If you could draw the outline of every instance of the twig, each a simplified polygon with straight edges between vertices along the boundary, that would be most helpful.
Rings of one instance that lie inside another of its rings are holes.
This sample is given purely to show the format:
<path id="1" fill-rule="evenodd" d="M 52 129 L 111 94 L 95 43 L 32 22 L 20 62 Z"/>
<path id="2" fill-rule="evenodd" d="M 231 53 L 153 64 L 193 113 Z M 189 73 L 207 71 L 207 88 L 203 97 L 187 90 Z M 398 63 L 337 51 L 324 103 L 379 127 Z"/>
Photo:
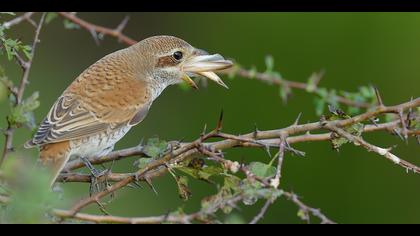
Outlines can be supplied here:
<path id="1" fill-rule="evenodd" d="M 276 170 L 276 173 L 274 178 L 270 180 L 270 185 L 275 188 L 278 188 L 280 184 L 281 175 L 282 171 L 282 166 L 284 158 L 286 146 L 286 137 L 288 137 L 284 134 L 281 134 L 279 140 L 279 141 L 278 162 Z"/>
<path id="2" fill-rule="evenodd" d="M 138 146 L 121 150 L 112 152 L 108 155 L 104 157 L 103 156 L 93 157 L 92 157 L 88 159 L 91 164 L 102 164 L 108 162 L 110 162 L 133 156 L 147 156 L 143 151 L 143 146 L 139 145 Z M 77 159 L 77 160 L 72 161 L 67 164 L 65 170 L 72 170 L 84 167 L 85 166 L 83 162 L 81 160 Z"/>
<path id="3" fill-rule="evenodd" d="M 223 150 L 236 147 L 254 147 L 259 148 L 269 146 L 267 147 L 278 148 L 280 144 L 280 140 L 277 137 L 272 139 L 259 140 L 258 143 L 254 141 L 248 142 L 243 142 L 238 145 L 224 145 L 225 142 L 231 144 L 229 139 L 217 142 L 205 142 L 200 144 L 210 150 L 213 149 Z M 142 156 L 146 155 L 141 150 L 141 146 L 136 146 L 138 147 L 129 148 L 112 152 L 107 157 L 96 157 L 88 160 L 93 164 L 102 164 L 134 156 Z M 309 142 L 327 141 L 331 140 L 331 133 L 326 133 L 322 134 L 307 134 L 294 136 L 286 138 L 286 142 L 290 144 Z M 61 182 L 82 182 L 91 183 L 91 175 L 87 174 L 69 173 L 62 173 L 58 179 Z M 390 131 L 399 124 L 399 120 L 376 125 L 365 125 L 363 133 L 384 130 L 388 130 Z M 110 173 L 100 177 L 98 181 L 106 180 L 113 182 L 121 181 L 123 179 L 135 173 Z M 78 160 L 70 162 L 67 166 L 67 170 L 74 170 L 85 166 Z M 414 136 L 420 134 L 420 130 L 410 130 L 407 134 Z M 162 169 L 161 172 L 155 172 L 153 176 L 157 177 L 166 172 Z M 200 152 L 206 155 L 210 153 L 201 151 Z M 232 140 L 240 140 L 238 137 Z M 230 160 L 223 160 L 225 162 Z M 258 132 L 264 132 L 263 130 Z M 186 145 L 187 143 L 181 144 Z"/>
<path id="4" fill-rule="evenodd" d="M 279 147 L 278 133 L 281 129 L 278 129 L 276 134 L 275 130 L 265 131 L 259 131 L 250 133 L 242 136 L 251 137 L 252 138 L 242 138 L 239 136 L 225 134 L 220 136 L 224 136 L 226 140 L 215 142 L 203 142 L 203 145 L 211 149 L 222 150 L 235 147 Z M 129 148 L 112 152 L 108 155 L 104 157 L 94 157 L 87 159 L 93 164 L 101 164 L 134 156 L 147 156 L 142 150 L 142 146 L 137 146 L 135 147 Z M 305 133 L 307 134 L 287 137 L 286 141 L 290 144 L 318 141 L 326 141 L 331 140 L 331 133 L 319 134 L 313 134 Z M 400 124 L 399 120 L 389 122 L 375 125 L 365 125 L 363 133 L 384 130 L 391 132 Z M 66 170 L 74 170 L 85 166 L 81 160 L 75 160 L 66 164 Z M 409 130 L 408 134 L 412 136 L 419 135 L 420 130 Z M 254 138 L 254 136 L 259 137 L 264 137 L 264 139 L 260 138 L 257 142 Z M 181 143 L 181 146 L 186 145 L 190 143 Z M 265 133 L 268 132 L 273 135 L 272 137 L 268 134 Z"/>
<path id="5" fill-rule="evenodd" d="M 335 222 L 331 220 L 327 217 L 318 209 L 313 208 L 306 205 L 306 204 L 299 200 L 298 196 L 296 194 L 288 192 L 285 192 L 282 194 L 298 206 L 300 210 L 304 213 L 307 218 L 308 222 L 309 220 L 309 213 L 318 218 L 321 220 L 321 224 L 336 224 Z"/>
<path id="6" fill-rule="evenodd" d="M 98 201 L 102 198 L 110 194 L 134 181 L 143 180 L 147 179 L 148 172 L 155 169 L 166 165 L 168 161 L 194 148 L 201 143 L 202 138 L 199 139 L 172 152 L 157 160 L 153 161 L 138 171 L 132 176 L 126 178 L 116 183 L 102 192 L 99 192 L 88 198 L 82 200 L 72 207 L 71 211 L 75 214 L 88 205 L 94 203 Z M 203 140 L 205 140 L 213 136 L 216 132 L 211 132 L 205 136 Z"/>
<path id="7" fill-rule="evenodd" d="M 33 60 L 35 54 L 35 50 L 37 45 L 39 41 L 39 37 L 44 21 L 45 17 L 45 13 L 44 12 L 38 24 L 35 34 L 34 40 L 32 46 L 31 56 L 28 62 L 25 63 L 25 66 L 22 66 L 23 72 L 23 76 L 20 82 L 20 84 L 17 90 L 17 94 L 15 106 L 19 105 L 21 103 L 26 85 L 28 82 L 29 75 Z M 13 150 L 13 141 L 14 129 L 8 121 L 8 126 L 5 132 L 5 144 L 4 146 L 2 155 L 0 159 L 0 168 L 3 163 L 9 152 Z M 18 59 L 19 62 L 22 59 Z"/>
<path id="8" fill-rule="evenodd" d="M 19 86 L 17 99 L 16 104 L 20 104 L 22 99 L 25 88 L 28 83 L 29 74 L 31 70 L 32 63 L 34 58 L 36 47 L 39 42 L 39 37 L 45 18 L 46 13 L 43 13 L 41 18 L 38 24 L 38 26 L 36 30 L 35 37 L 32 46 L 31 52 L 31 56 L 28 61 L 26 65 L 27 65 L 24 71 L 24 73 Z"/>
<path id="9" fill-rule="evenodd" d="M 122 33 L 122 31 L 125 26 L 127 22 L 128 18 L 126 17 L 116 29 L 112 29 L 105 27 L 93 24 L 84 20 L 83 20 L 75 15 L 67 12 L 59 12 L 60 15 L 76 24 L 90 32 L 95 32 L 100 33 L 104 35 L 108 35 L 117 38 L 119 41 L 129 45 L 132 45 L 138 42 L 134 40 L 127 36 Z"/>
<path id="10" fill-rule="evenodd" d="M 390 149 L 381 148 L 367 142 L 360 137 L 353 135 L 338 127 L 331 124 L 325 124 L 325 127 L 330 130 L 339 135 L 347 139 L 351 142 L 357 146 L 361 146 L 370 151 L 376 152 L 378 154 L 385 157 L 387 159 L 398 165 L 399 165 L 407 170 L 411 170 L 415 173 L 420 173 L 420 167 L 417 166 L 407 161 L 403 160 L 392 153 L 391 154 Z"/>
<path id="11" fill-rule="evenodd" d="M 256 224 L 263 218 L 267 211 L 269 207 L 273 202 L 272 199 L 268 199 L 264 205 L 261 209 L 260 211 L 253 219 L 249 224 Z"/>
<path id="12" fill-rule="evenodd" d="M 34 21 L 31 18 L 35 12 L 27 12 L 22 15 L 11 20 L 3 23 L 2 25 L 6 28 L 9 28 L 15 25 L 19 24 L 24 21 L 27 21 L 35 27 L 38 27 Z"/>
<path id="13" fill-rule="evenodd" d="M 127 185 L 133 181 L 144 178 L 147 173 L 152 170 L 168 164 L 169 162 L 176 163 L 199 153 L 198 147 L 206 140 L 213 137 L 217 137 L 218 132 L 216 129 L 193 142 L 183 146 L 166 155 L 162 158 L 151 162 L 142 169 L 136 172 L 134 176 L 127 177 L 127 178 L 116 183 L 104 191 L 98 193 L 77 203 L 71 210 L 75 214 L 88 205 L 95 202 L 113 192 Z M 361 122 L 381 114 L 388 113 L 394 113 L 400 110 L 406 110 L 410 108 L 420 106 L 420 97 L 409 102 L 403 103 L 399 105 L 386 107 L 380 107 L 374 111 L 370 111 L 348 119 L 322 122 L 317 122 L 299 125 L 293 125 L 282 129 L 262 132 L 252 133 L 247 135 L 239 136 L 242 138 L 250 138 L 254 137 L 258 139 L 271 138 L 276 138 L 280 134 L 284 134 L 291 135 L 304 132 L 320 129 L 331 126 L 338 127 L 342 127 Z M 239 143 L 237 140 L 225 140 L 222 145 L 213 147 L 217 150 L 224 148 L 225 145 L 232 147 Z M 410 164 L 410 167 L 415 169 L 419 168 Z M 406 164 L 406 162 L 401 161 L 398 163 L 402 163 Z"/>
<path id="14" fill-rule="evenodd" d="M 132 224 L 150 224 L 173 223 L 189 223 L 197 217 L 194 215 L 189 215 L 185 216 L 183 215 L 166 215 L 151 217 L 132 217 L 134 218 L 127 217 L 123 217 L 107 215 L 96 215 L 80 213 L 74 214 L 68 210 L 60 210 L 56 209 L 58 210 L 53 210 L 52 214 L 57 217 L 65 219 L 65 218 L 69 218 L 79 220 L 90 222 L 99 223 L 109 223 Z"/>
<path id="15" fill-rule="evenodd" d="M 305 83 L 283 79 L 279 79 L 277 76 L 270 74 L 260 72 L 256 72 L 242 68 L 233 68 L 237 71 L 227 70 L 220 72 L 228 75 L 233 73 L 241 77 L 251 79 L 255 79 L 271 84 L 279 86 L 285 86 L 289 88 L 299 89 L 300 90 L 304 90 L 310 93 L 318 93 L 320 88 L 316 88 L 312 90 L 307 90 L 309 84 Z M 345 105 L 362 108 L 370 108 L 372 105 L 368 103 L 356 102 L 347 98 L 341 96 L 337 96 L 337 102 L 341 103 Z"/>

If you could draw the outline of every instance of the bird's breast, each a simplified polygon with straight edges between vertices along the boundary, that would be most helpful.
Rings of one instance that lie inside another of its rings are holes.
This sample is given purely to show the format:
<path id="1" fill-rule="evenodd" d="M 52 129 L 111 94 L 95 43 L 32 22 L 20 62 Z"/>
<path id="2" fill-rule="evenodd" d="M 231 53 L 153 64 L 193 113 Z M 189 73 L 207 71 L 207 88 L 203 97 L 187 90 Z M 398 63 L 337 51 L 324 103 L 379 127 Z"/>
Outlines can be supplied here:
<path id="1" fill-rule="evenodd" d="M 70 144 L 71 148 L 71 156 L 78 156 L 78 157 L 82 156 L 87 158 L 97 156 L 102 156 L 106 155 L 114 149 L 114 145 L 130 130 L 131 126 L 124 126 L 116 129 L 110 130 L 103 132 L 90 136 L 75 140 L 72 140 Z"/>

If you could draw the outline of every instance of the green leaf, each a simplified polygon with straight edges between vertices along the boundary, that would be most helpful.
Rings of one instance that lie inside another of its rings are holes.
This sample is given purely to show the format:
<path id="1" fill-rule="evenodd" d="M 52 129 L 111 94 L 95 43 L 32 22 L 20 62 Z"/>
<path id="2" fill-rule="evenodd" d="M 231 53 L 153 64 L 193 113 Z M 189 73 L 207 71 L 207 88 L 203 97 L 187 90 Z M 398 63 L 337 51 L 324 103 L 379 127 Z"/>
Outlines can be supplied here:
<path id="1" fill-rule="evenodd" d="M 252 173 L 261 178 L 268 178 L 274 176 L 276 172 L 276 168 L 272 166 L 268 165 L 264 163 L 258 162 L 253 162 L 249 164 L 249 169 Z"/>
<path id="2" fill-rule="evenodd" d="M 257 73 L 257 68 L 254 66 L 253 65 L 249 71 L 250 75 L 250 78 L 255 78 Z"/>
<path id="3" fill-rule="evenodd" d="M 25 125 L 32 130 L 36 127 L 33 111 L 39 107 L 40 103 L 38 100 L 39 96 L 39 92 L 34 92 L 31 96 L 26 99 L 20 104 L 11 108 L 11 113 L 8 117 L 8 121 L 14 126 L 19 127 L 23 125 Z"/>
<path id="4" fill-rule="evenodd" d="M 32 57 L 32 52 L 31 54 L 32 48 L 32 47 L 28 45 L 25 45 L 20 47 L 21 50 L 25 55 L 27 59 L 31 59 Z"/>
<path id="5" fill-rule="evenodd" d="M 327 102 L 331 105 L 336 106 L 334 107 L 339 107 L 340 104 L 338 102 L 338 98 L 337 93 L 335 89 L 333 89 L 329 91 L 327 98 Z"/>
<path id="6" fill-rule="evenodd" d="M 32 49 L 31 46 L 27 45 L 23 45 L 22 42 L 18 41 L 19 40 L 7 39 L 1 38 L 5 50 L 9 61 L 11 61 L 16 54 L 21 51 L 25 54 L 25 56 L 29 59 L 31 58 L 31 54 L 30 53 Z"/>
<path id="7" fill-rule="evenodd" d="M 143 150 L 145 154 L 152 158 L 154 158 L 158 157 L 165 152 L 168 146 L 168 144 L 165 140 L 161 140 L 158 138 L 152 138 L 148 139 L 147 143 Z"/>
<path id="8" fill-rule="evenodd" d="M 329 92 L 328 91 L 326 88 L 318 88 L 317 93 L 321 98 L 325 98 L 327 97 Z"/>
<path id="9" fill-rule="evenodd" d="M 14 49 L 14 48 L 17 44 L 17 42 L 13 40 L 10 39 L 6 39 L 3 43 L 9 62 L 10 61 L 12 60 L 15 54 Z"/>
<path id="10" fill-rule="evenodd" d="M 349 115 L 353 115 L 352 116 L 360 113 L 360 109 L 359 107 L 355 107 L 349 106 L 347 110 L 347 112 Z"/>
<path id="11" fill-rule="evenodd" d="M 333 149 L 338 151 L 341 146 L 349 142 L 348 139 L 342 137 L 337 135 L 331 137 L 334 137 L 331 140 L 332 145 Z"/>
<path id="12" fill-rule="evenodd" d="M 188 167 L 176 167 L 176 169 L 185 173 L 196 179 L 202 180 L 209 181 L 210 177 L 223 173 L 223 168 L 214 166 L 206 166 L 200 169 L 199 169 Z"/>
<path id="13" fill-rule="evenodd" d="M 56 18 L 57 18 L 58 14 L 59 13 L 54 12 L 51 12 L 47 13 L 47 14 L 45 18 L 45 23 L 48 24 L 53 20 Z"/>
<path id="14" fill-rule="evenodd" d="M 369 86 L 370 87 L 366 86 L 361 86 L 363 87 L 359 87 L 360 94 L 364 97 L 366 98 L 370 98 L 375 97 L 375 92 L 373 88 Z"/>
<path id="15" fill-rule="evenodd" d="M 222 211 L 226 214 L 228 214 L 232 211 L 233 207 L 227 204 L 226 205 L 226 201 L 233 197 L 240 189 L 239 185 L 240 185 L 241 180 L 237 177 L 232 175 L 227 175 L 224 180 L 224 185 L 220 189 L 218 193 L 214 195 L 207 197 L 203 198 L 201 202 L 201 207 L 203 212 L 204 211 L 210 213 L 215 213 L 219 207 L 220 207 Z"/>
<path id="16" fill-rule="evenodd" d="M 66 18 L 63 22 L 65 29 L 71 29 L 69 30 L 74 29 L 79 29 L 80 27 L 80 26 L 72 22 L 67 19 Z"/>
<path id="17" fill-rule="evenodd" d="M 274 68 L 274 59 L 271 55 L 267 55 L 265 58 L 266 72 L 266 73 L 268 72 L 272 72 Z"/>
<path id="18" fill-rule="evenodd" d="M 245 224 L 246 222 L 244 218 L 239 214 L 231 213 L 233 214 L 230 214 L 225 218 L 224 223 L 227 224 Z"/>
<path id="19" fill-rule="evenodd" d="M 323 114 L 325 107 L 325 103 L 326 103 L 324 99 L 320 98 L 314 98 L 315 111 L 317 116 L 321 116 Z"/>
<path id="20" fill-rule="evenodd" d="M 247 180 L 244 180 L 242 184 L 241 185 L 241 189 L 242 193 L 244 196 L 243 203 L 247 205 L 251 205 L 255 204 L 258 200 L 263 198 L 268 200 L 272 200 L 273 201 L 279 197 L 283 194 L 283 191 L 275 188 L 266 188 L 262 186 L 259 182 Z"/>
<path id="21" fill-rule="evenodd" d="M 355 136 L 359 137 L 362 135 L 364 128 L 364 124 L 362 123 L 356 123 L 354 124 L 349 126 L 343 127 L 344 130 L 349 133 Z M 331 140 L 332 145 L 333 149 L 338 151 L 341 146 L 345 144 L 350 142 L 349 140 L 334 133 L 332 133 Z M 330 112 L 333 114 L 326 118 L 330 121 L 346 119 L 351 118 L 341 110 L 336 108 L 330 107 Z"/>
<path id="22" fill-rule="evenodd" d="M 284 85 L 280 87 L 279 94 L 284 104 L 286 104 L 291 94 L 291 90 L 290 87 Z"/>
<path id="23" fill-rule="evenodd" d="M 150 162 L 154 160 L 153 158 L 140 158 L 134 162 L 134 166 L 137 166 L 138 169 L 142 169 L 147 166 Z"/>
<path id="24" fill-rule="evenodd" d="M 318 78 L 319 77 L 318 73 L 314 72 L 309 78 L 307 83 L 306 90 L 307 92 L 311 93 L 315 91 L 316 91 L 317 85 L 316 86 L 315 82 Z"/>
<path id="25" fill-rule="evenodd" d="M 308 220 L 308 216 L 307 212 L 303 211 L 305 210 L 299 209 L 297 213 L 297 215 L 300 219 L 305 221 Z"/>

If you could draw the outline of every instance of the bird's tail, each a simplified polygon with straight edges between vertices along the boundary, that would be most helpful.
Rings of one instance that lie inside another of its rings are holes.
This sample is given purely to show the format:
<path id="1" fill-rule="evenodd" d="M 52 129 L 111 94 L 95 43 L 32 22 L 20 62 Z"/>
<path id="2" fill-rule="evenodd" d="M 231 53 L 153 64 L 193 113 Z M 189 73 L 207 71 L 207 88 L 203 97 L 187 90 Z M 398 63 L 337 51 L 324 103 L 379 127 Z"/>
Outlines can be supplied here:
<path id="1" fill-rule="evenodd" d="M 50 185 L 52 186 L 55 182 L 60 173 L 63 169 L 68 161 L 70 157 L 70 145 L 68 140 L 63 142 L 46 144 L 41 147 L 40 153 L 40 157 L 39 161 L 41 165 L 45 167 L 50 171 L 51 177 Z"/>

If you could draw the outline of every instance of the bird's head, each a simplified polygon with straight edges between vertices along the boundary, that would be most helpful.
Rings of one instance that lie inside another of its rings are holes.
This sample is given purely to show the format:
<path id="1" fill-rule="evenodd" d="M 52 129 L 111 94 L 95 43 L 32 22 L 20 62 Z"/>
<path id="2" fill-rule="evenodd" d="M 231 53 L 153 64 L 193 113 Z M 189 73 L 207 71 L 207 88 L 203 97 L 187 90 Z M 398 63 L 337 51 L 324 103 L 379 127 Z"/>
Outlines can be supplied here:
<path id="1" fill-rule="evenodd" d="M 213 81 L 226 88 L 227 88 L 226 84 L 213 72 L 229 68 L 234 64 L 231 61 L 224 59 L 221 55 L 217 54 L 212 55 L 203 50 L 195 48 L 183 40 L 172 36 L 155 36 L 143 40 L 137 44 L 142 54 L 141 56 L 148 61 L 148 68 L 152 68 L 149 72 L 150 76 L 150 80 L 167 85 L 176 84 L 185 81 L 192 87 L 197 88 L 197 84 L 189 77 L 203 76 Z"/>

